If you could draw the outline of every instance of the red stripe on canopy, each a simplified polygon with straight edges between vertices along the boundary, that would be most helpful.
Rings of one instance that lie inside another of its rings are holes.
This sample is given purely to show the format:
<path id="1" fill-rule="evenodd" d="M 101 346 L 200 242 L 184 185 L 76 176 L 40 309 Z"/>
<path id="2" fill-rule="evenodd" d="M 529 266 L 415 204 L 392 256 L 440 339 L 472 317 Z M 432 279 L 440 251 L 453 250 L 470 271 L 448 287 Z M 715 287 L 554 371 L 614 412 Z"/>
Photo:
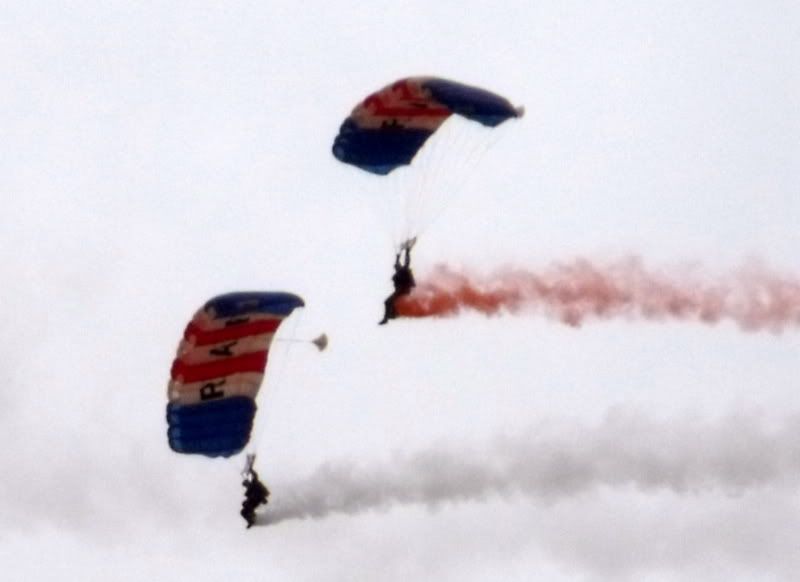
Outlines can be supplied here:
<path id="1" fill-rule="evenodd" d="M 268 320 L 257 320 L 245 323 L 233 325 L 225 328 L 210 330 L 204 330 L 196 325 L 194 322 L 189 323 L 184 333 L 184 338 L 188 340 L 193 340 L 194 345 L 198 346 L 211 344 L 269 332 L 274 332 L 280 324 L 282 320 L 273 319 Z"/>
<path id="2" fill-rule="evenodd" d="M 174 361 L 171 370 L 171 378 L 175 380 L 180 379 L 185 383 L 195 382 L 223 377 L 230 374 L 248 372 L 263 372 L 267 361 L 268 351 L 262 351 L 245 354 L 240 356 L 212 362 L 190 365 L 178 359 Z"/>

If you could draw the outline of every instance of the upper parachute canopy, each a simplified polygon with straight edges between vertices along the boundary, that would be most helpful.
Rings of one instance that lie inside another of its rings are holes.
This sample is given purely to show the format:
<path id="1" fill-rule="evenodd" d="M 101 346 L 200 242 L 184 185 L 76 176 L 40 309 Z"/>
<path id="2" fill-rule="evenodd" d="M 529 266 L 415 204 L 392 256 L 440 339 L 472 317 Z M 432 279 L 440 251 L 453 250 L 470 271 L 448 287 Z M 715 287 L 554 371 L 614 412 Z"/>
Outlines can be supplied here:
<path id="1" fill-rule="evenodd" d="M 249 440 L 256 409 L 255 399 L 263 378 L 272 339 L 282 320 L 305 303 L 299 296 L 283 292 L 238 292 L 218 296 L 208 301 L 194 316 L 187 326 L 171 369 L 171 379 L 168 389 L 167 421 L 169 446 L 176 452 L 228 457 L 241 451 Z"/>
<path id="2" fill-rule="evenodd" d="M 429 137 L 454 113 L 488 127 L 496 127 L 508 119 L 523 116 L 523 107 L 515 108 L 506 98 L 482 89 L 435 77 L 413 77 L 400 80 L 369 96 L 355 108 L 341 126 L 332 148 L 334 156 L 341 161 L 375 174 L 385 175 L 402 165 L 408 165 Z"/>

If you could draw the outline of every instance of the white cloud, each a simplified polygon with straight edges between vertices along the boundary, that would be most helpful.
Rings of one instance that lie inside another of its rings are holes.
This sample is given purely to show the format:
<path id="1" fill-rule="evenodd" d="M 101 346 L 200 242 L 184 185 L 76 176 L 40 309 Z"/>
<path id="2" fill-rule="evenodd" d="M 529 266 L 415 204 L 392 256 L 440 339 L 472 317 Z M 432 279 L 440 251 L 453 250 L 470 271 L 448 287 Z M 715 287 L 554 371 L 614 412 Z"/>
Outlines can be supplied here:
<path id="1" fill-rule="evenodd" d="M 10 6 L 0 27 L 0 127 L 0 273 L 3 319 L 0 328 L 0 563 L 8 580 L 107 580 L 113 562 L 113 579 L 192 580 L 450 579 L 793 579 L 796 570 L 796 429 L 798 360 L 794 334 L 747 336 L 723 325 L 713 329 L 600 322 L 576 331 L 531 318 L 377 324 L 389 283 L 391 249 L 357 173 L 342 170 L 329 153 L 334 131 L 358 98 L 399 76 L 429 72 L 491 87 L 527 106 L 526 118 L 504 136 L 414 251 L 418 269 L 443 261 L 483 270 L 592 256 L 601 259 L 636 254 L 652 265 L 696 260 L 725 272 L 755 254 L 780 272 L 797 273 L 798 223 L 797 10 L 794 5 L 601 4 L 550 7 L 496 3 L 254 5 L 243 3 L 141 6 L 94 3 Z M 317 358 L 298 351 L 280 380 L 270 377 L 259 401 L 260 457 L 281 523 L 245 532 L 238 515 L 240 462 L 177 457 L 167 449 L 164 417 L 166 375 L 183 325 L 201 302 L 216 293 L 242 287 L 298 291 L 309 304 L 297 334 L 329 332 L 332 348 Z M 288 519 L 314 511 L 326 519 Z M 628 412 L 603 415 L 620 403 Z"/>

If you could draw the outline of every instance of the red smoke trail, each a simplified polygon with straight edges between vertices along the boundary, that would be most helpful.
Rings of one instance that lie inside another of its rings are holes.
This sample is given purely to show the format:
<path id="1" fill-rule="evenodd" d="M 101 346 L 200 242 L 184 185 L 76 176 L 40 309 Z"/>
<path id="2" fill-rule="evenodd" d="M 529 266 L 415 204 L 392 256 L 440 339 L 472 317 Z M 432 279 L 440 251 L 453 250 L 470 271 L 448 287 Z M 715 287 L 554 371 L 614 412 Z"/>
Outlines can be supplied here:
<path id="1" fill-rule="evenodd" d="M 579 326 L 589 317 L 603 318 L 624 317 L 632 319 L 664 320 L 668 319 L 687 320 L 713 324 L 723 320 L 731 320 L 747 331 L 769 329 L 776 332 L 792 326 L 800 327 L 800 279 L 777 275 L 760 266 L 751 265 L 722 277 L 698 276 L 697 269 L 654 271 L 646 269 L 639 258 L 630 258 L 613 263 L 599 264 L 580 259 L 567 263 L 556 263 L 538 272 L 507 268 L 487 277 L 474 277 L 441 264 L 419 284 L 410 296 L 400 298 L 397 303 L 398 313 L 405 317 L 455 316 L 463 310 L 474 310 L 489 315 L 505 312 L 537 311 L 571 326 Z"/>

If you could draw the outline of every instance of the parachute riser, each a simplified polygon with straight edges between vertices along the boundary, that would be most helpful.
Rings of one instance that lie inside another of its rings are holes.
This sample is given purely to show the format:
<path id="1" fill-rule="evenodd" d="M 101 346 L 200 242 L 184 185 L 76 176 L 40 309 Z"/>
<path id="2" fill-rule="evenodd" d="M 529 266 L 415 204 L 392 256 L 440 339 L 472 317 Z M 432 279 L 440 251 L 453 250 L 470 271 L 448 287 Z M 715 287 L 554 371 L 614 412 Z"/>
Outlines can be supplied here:
<path id="1" fill-rule="evenodd" d="M 247 453 L 245 460 L 245 465 L 240 475 L 244 478 L 246 478 L 250 476 L 254 463 L 256 455 L 255 453 Z"/>

